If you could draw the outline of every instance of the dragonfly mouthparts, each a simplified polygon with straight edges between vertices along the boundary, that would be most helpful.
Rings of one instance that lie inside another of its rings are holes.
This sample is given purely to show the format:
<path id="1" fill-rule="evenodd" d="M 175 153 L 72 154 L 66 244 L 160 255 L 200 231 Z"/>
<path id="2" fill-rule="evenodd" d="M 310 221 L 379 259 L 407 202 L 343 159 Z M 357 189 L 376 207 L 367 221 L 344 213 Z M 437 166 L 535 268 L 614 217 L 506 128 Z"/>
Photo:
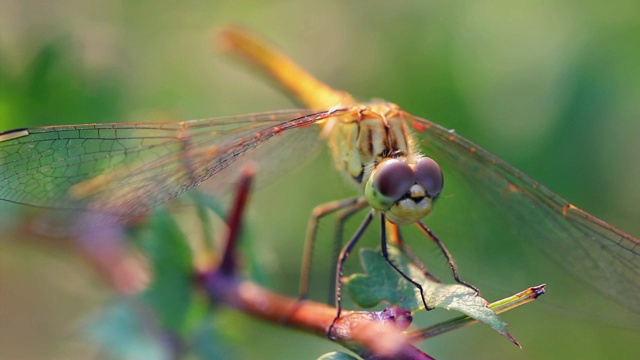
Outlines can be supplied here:
<path id="1" fill-rule="evenodd" d="M 427 193 L 423 187 L 416 183 L 416 184 L 412 185 L 410 189 L 398 200 L 398 202 L 407 199 L 411 200 L 417 203 L 421 201 L 425 198 L 431 198 L 431 196 Z"/>
<path id="2" fill-rule="evenodd" d="M 392 222 L 399 225 L 407 225 L 413 223 L 426 216 L 431 212 L 433 204 L 433 199 L 421 185 L 416 183 L 412 185 L 408 191 L 399 199 L 395 202 L 393 206 L 385 212 L 388 219 Z"/>
<path id="3" fill-rule="evenodd" d="M 429 194 L 427 194 L 426 190 L 420 185 L 416 183 L 410 188 L 408 193 L 410 198 L 415 199 L 420 199 L 425 197 L 429 197 Z"/>

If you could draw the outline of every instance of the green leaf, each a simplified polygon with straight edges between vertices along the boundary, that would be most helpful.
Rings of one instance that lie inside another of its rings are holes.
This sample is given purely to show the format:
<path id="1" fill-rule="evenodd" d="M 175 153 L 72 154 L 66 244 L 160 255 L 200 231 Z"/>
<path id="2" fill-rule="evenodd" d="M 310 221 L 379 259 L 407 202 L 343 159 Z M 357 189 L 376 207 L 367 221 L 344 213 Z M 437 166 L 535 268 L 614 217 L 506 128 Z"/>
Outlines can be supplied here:
<path id="1" fill-rule="evenodd" d="M 348 277 L 345 281 L 346 288 L 354 302 L 359 306 L 369 308 L 383 302 L 389 303 L 413 311 L 424 309 L 419 289 L 396 272 L 384 259 L 380 251 L 366 248 L 360 250 L 361 261 L 365 274 L 355 274 Z M 415 266 L 409 263 L 406 258 L 402 256 L 396 248 L 390 247 L 389 252 L 389 257 L 402 271 L 415 281 L 421 284 L 424 290 L 426 303 L 432 308 L 439 308 L 458 311 L 486 324 L 501 334 L 514 341 L 506 329 L 507 324 L 501 320 L 495 312 L 488 308 L 488 302 L 468 287 L 458 284 L 442 284 L 429 279 Z"/>
<path id="2" fill-rule="evenodd" d="M 168 359 L 171 352 L 161 340 L 161 334 L 160 329 L 156 328 L 154 323 L 144 316 L 144 311 L 128 301 L 117 301 L 105 309 L 91 320 L 84 335 L 88 337 L 113 358 L 122 359 L 141 360 L 145 359 L 152 360 L 161 360 Z"/>
<path id="3" fill-rule="evenodd" d="M 220 334 L 220 330 L 214 322 L 214 320 L 206 317 L 194 335 L 191 349 L 194 356 L 198 359 L 218 359 L 233 358 L 231 350 L 222 338 Z"/>
<path id="4" fill-rule="evenodd" d="M 140 242 L 151 263 L 153 278 L 153 282 L 149 288 L 143 295 L 144 300 L 154 308 L 159 320 L 167 330 L 180 331 L 186 320 L 191 301 L 193 276 L 192 254 L 184 235 L 172 217 L 163 210 L 159 209 L 154 214 L 150 222 L 150 233 Z"/>

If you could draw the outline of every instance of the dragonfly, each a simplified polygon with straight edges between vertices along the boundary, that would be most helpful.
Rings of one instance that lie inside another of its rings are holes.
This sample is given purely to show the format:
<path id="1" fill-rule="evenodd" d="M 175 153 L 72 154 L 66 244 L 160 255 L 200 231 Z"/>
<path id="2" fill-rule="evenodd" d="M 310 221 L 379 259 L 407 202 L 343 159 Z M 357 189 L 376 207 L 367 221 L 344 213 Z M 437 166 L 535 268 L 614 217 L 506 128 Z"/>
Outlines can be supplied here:
<path id="1" fill-rule="evenodd" d="M 102 123 L 21 128 L 0 133 L 0 200 L 39 207 L 83 211 L 109 216 L 122 220 L 144 213 L 196 187 L 215 190 L 232 181 L 239 167 L 248 160 L 262 164 L 276 160 L 284 167 L 294 167 L 297 160 L 308 155 L 318 143 L 327 142 L 336 169 L 358 188 L 360 195 L 318 206 L 313 210 L 306 236 L 300 287 L 301 299 L 308 293 L 309 266 L 319 222 L 326 215 L 338 212 L 343 219 L 363 209 L 369 209 L 360 226 L 339 253 L 335 271 L 337 319 L 341 316 L 341 279 L 345 262 L 358 241 L 376 217 L 380 217 L 382 254 L 391 267 L 420 290 L 424 307 L 429 309 L 421 286 L 389 261 L 387 249 L 389 240 L 397 236 L 400 227 L 416 225 L 429 240 L 435 242 L 445 256 L 456 281 L 475 290 L 474 286 L 462 280 L 450 254 L 438 236 L 423 221 L 437 206 L 446 190 L 445 179 L 456 175 L 475 186 L 482 187 L 481 194 L 492 198 L 526 229 L 522 241 L 534 242 L 575 276 L 604 293 L 631 311 L 640 314 L 640 240 L 580 209 L 513 166 L 452 130 L 409 113 L 393 103 L 381 101 L 359 103 L 348 93 L 336 90 L 321 82 L 262 39 L 243 29 L 229 28 L 221 32 L 221 39 L 228 48 L 254 63 L 307 108 L 175 122 Z"/>

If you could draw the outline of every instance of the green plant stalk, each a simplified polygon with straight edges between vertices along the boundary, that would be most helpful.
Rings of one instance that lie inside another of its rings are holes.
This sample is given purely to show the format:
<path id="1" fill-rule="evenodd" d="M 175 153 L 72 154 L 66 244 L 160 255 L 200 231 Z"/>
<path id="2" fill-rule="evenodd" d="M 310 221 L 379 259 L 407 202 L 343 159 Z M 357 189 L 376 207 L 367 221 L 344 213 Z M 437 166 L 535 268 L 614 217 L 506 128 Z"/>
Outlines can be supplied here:
<path id="1" fill-rule="evenodd" d="M 408 332 L 407 335 L 412 342 L 418 342 L 441 334 L 447 332 L 473 324 L 479 321 L 465 315 L 442 322 L 426 328 Z M 537 299 L 540 295 L 544 294 L 545 290 L 546 284 L 531 287 L 512 296 L 499 300 L 488 305 L 488 307 L 498 314 L 508 311 Z"/>

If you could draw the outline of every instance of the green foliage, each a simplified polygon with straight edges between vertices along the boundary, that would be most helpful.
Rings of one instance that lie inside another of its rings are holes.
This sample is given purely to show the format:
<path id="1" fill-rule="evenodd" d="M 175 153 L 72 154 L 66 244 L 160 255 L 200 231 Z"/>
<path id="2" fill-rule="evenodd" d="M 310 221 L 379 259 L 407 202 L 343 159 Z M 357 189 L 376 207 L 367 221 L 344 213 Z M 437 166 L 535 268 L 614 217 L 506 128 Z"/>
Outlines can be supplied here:
<path id="1" fill-rule="evenodd" d="M 193 285 L 193 268 L 191 251 L 182 232 L 173 218 L 163 210 L 159 209 L 152 218 L 149 226 L 150 232 L 141 239 L 140 245 L 144 250 L 151 264 L 153 277 L 153 283 L 143 296 L 144 300 L 154 309 L 161 323 L 169 330 L 180 331 L 185 322 L 189 310 Z"/>
<path id="2" fill-rule="evenodd" d="M 117 302 L 114 306 L 108 308 L 97 318 L 93 321 L 90 330 L 92 340 L 116 358 L 140 359 L 163 359 L 173 353 L 188 353 L 202 359 L 224 359 L 229 352 L 224 348 L 207 300 L 193 296 L 195 290 L 193 259 L 186 237 L 172 216 L 161 207 L 151 216 L 146 228 L 133 233 L 134 240 L 143 251 L 149 261 L 153 278 L 151 285 L 140 297 Z"/>
<path id="3" fill-rule="evenodd" d="M 345 285 L 354 302 L 360 306 L 366 308 L 373 307 L 381 302 L 385 302 L 415 311 L 424 309 L 419 289 L 398 274 L 384 259 L 379 250 L 364 248 L 360 251 L 361 261 L 365 274 L 353 274 L 345 281 Z M 499 333 L 512 340 L 512 338 L 506 329 L 507 324 L 500 319 L 495 312 L 488 308 L 488 302 L 468 287 L 458 284 L 442 284 L 429 279 L 415 266 L 407 261 L 396 248 L 391 247 L 389 251 L 389 256 L 392 262 L 411 278 L 422 285 L 425 295 L 425 300 L 430 307 L 458 311 L 486 324 Z"/>
<path id="4" fill-rule="evenodd" d="M 170 352 L 160 340 L 159 330 L 151 312 L 146 312 L 132 301 L 120 299 L 113 304 L 107 307 L 90 321 L 85 336 L 105 350 L 112 358 L 138 360 L 154 360 L 167 359 Z"/>
<path id="5" fill-rule="evenodd" d="M 201 322 L 202 324 L 197 330 L 192 339 L 192 353 L 199 359 L 221 359 L 230 358 L 230 350 L 226 348 L 221 340 L 221 335 L 213 320 Z"/>
<path id="6" fill-rule="evenodd" d="M 84 68 L 81 59 L 76 55 L 79 51 L 76 44 L 67 37 L 62 36 L 45 43 L 34 53 L 21 71 L 10 71 L 6 57 L 0 57 L 0 131 L 20 126 L 26 126 L 113 121 L 121 120 L 121 110 L 124 95 L 121 76 L 107 72 L 101 72 Z"/>

